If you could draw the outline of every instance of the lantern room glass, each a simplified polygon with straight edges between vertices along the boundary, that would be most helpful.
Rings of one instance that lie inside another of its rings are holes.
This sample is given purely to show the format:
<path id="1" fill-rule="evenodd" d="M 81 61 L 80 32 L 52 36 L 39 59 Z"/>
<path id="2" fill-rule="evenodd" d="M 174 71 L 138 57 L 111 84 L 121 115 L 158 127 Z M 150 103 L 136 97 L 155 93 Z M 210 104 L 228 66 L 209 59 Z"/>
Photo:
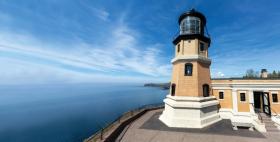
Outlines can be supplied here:
<path id="1" fill-rule="evenodd" d="M 201 21 L 200 18 L 191 16 L 189 16 L 185 18 L 181 21 L 180 26 L 180 33 L 181 35 L 188 34 L 201 34 L 201 28 L 200 30 L 201 26 L 200 28 L 201 23 L 200 25 Z"/>

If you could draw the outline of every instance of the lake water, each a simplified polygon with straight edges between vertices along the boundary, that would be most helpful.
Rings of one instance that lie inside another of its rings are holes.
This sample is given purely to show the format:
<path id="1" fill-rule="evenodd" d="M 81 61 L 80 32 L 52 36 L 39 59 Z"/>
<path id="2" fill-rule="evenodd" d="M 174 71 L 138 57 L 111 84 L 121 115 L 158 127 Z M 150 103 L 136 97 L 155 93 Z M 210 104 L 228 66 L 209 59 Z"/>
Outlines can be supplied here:
<path id="1" fill-rule="evenodd" d="M 25 86 L 0 86 L 0 141 L 7 142 L 76 142 L 81 141 L 89 136 L 108 123 L 114 120 L 123 113 L 132 109 L 148 104 L 161 103 L 167 94 L 167 90 L 162 90 L 158 88 L 154 88 L 144 87 L 140 84 L 132 84 L 128 85 L 122 84 L 103 84 L 99 85 L 93 84 L 70 84 L 66 85 L 47 85 Z"/>

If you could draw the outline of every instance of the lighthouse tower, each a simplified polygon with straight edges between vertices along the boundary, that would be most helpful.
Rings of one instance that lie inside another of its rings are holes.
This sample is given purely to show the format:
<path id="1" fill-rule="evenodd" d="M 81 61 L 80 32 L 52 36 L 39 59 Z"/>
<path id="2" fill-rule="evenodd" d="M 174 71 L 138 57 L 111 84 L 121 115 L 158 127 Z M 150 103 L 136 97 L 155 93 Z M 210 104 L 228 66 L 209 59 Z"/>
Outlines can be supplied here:
<path id="1" fill-rule="evenodd" d="M 211 61 L 208 56 L 208 51 L 211 42 L 210 38 L 204 35 L 204 30 L 206 23 L 205 15 L 193 9 L 182 14 L 179 18 L 180 34 L 174 39 L 173 43 L 175 47 L 175 56 L 171 61 L 173 65 L 171 84 L 170 88 L 170 92 L 164 100 L 165 108 L 159 119 L 169 127 L 199 128 L 201 128 L 210 125 L 220 120 L 217 106 L 219 102 L 215 98 L 211 92 L 210 67 Z"/>

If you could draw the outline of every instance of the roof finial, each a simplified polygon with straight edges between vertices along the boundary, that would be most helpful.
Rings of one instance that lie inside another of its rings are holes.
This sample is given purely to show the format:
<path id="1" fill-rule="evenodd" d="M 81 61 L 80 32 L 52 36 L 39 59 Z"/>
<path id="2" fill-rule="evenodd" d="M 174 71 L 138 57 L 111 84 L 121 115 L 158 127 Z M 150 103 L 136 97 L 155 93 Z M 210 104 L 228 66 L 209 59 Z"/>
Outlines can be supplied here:
<path id="1" fill-rule="evenodd" d="M 195 9 L 193 8 L 192 7 L 190 11 L 195 12 Z"/>

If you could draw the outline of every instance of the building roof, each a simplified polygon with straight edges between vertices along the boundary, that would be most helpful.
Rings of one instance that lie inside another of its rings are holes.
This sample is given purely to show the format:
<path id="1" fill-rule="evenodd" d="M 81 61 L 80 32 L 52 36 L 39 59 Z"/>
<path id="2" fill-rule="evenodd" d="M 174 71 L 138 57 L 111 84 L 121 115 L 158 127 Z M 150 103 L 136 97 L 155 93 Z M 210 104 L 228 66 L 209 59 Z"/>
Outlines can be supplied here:
<path id="1" fill-rule="evenodd" d="M 211 80 L 279 80 L 280 82 L 280 78 L 245 78 L 239 77 L 233 78 L 235 77 L 231 78 L 211 78 Z"/>
<path id="2" fill-rule="evenodd" d="M 188 16 L 192 16 L 199 17 L 202 21 L 204 26 L 206 23 L 206 19 L 204 15 L 198 11 L 194 10 L 196 9 L 192 9 L 180 15 L 178 22 L 180 24 L 183 19 Z"/>

